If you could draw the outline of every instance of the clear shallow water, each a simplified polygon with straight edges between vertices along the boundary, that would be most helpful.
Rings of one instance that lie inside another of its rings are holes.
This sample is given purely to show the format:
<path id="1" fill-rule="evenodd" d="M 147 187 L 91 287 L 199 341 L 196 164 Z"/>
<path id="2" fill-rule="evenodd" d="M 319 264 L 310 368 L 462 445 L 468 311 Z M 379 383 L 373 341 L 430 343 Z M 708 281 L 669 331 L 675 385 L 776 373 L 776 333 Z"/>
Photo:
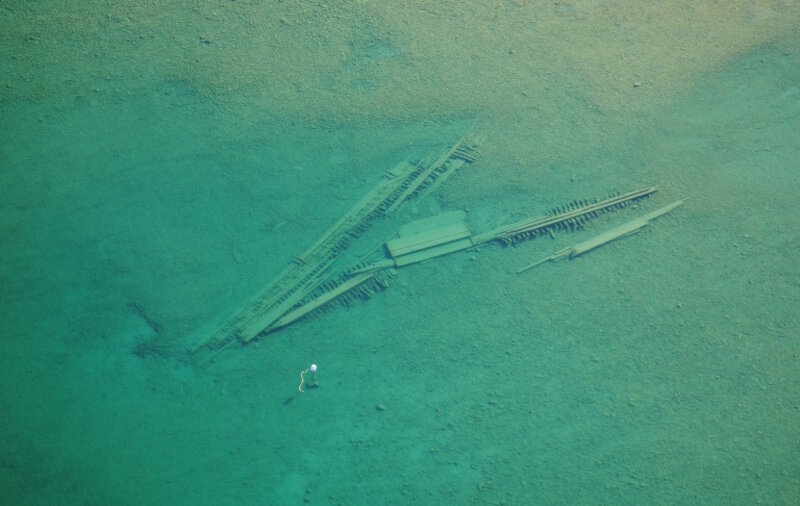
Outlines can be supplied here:
<path id="1" fill-rule="evenodd" d="M 800 494 L 798 332 L 798 182 L 800 103 L 796 32 L 780 32 L 777 41 L 747 47 L 729 59 L 698 56 L 697 71 L 667 91 L 645 77 L 617 110 L 596 84 L 609 64 L 523 75 L 517 66 L 497 68 L 500 53 L 478 52 L 466 83 L 425 81 L 404 94 L 384 81 L 392 61 L 449 61 L 435 50 L 415 54 L 416 29 L 381 37 L 392 20 L 364 15 L 347 73 L 302 80 L 289 67 L 258 97 L 231 77 L 229 96 L 213 87 L 226 80 L 206 67 L 202 49 L 219 51 L 220 65 L 233 73 L 252 64 L 239 56 L 250 25 L 240 20 L 243 35 L 203 42 L 191 27 L 178 26 L 170 37 L 198 42 L 199 50 L 155 52 L 146 37 L 139 52 L 131 52 L 124 27 L 98 33 L 112 59 L 99 65 L 111 81 L 85 66 L 62 89 L 46 89 L 65 63 L 23 57 L 38 52 L 15 42 L 7 47 L 1 141 L 2 309 L 0 491 L 10 504 L 371 504 L 792 503 Z M 442 210 L 465 209 L 480 222 L 537 215 L 565 202 L 656 183 L 661 190 L 649 201 L 596 220 L 584 231 L 527 241 L 514 248 L 492 247 L 402 269 L 389 289 L 366 302 L 297 324 L 198 368 L 184 350 L 245 302 L 344 212 L 393 164 L 440 149 L 467 131 L 476 115 L 487 138 L 478 163 L 448 180 L 437 194 L 376 227 L 356 248 L 370 249 L 404 223 Z M 636 235 L 577 258 L 514 275 L 519 267 L 687 195 L 687 204 Z M 314 30 L 297 29 L 297 66 L 338 55 L 335 38 L 314 43 Z M 506 48 L 504 27 L 522 22 L 529 11 L 492 23 L 480 12 L 467 19 L 482 37 Z M 556 90 L 523 99 L 527 109 L 507 110 L 519 95 L 487 84 L 501 74 L 524 91 L 548 82 Z M 45 48 L 60 25 L 40 12 L 27 18 Z M 584 3 L 574 5 L 565 38 L 598 15 Z M 315 361 L 321 388 L 298 393 L 299 372 Z M 62 49 L 68 55 L 92 45 L 91 31 L 77 30 Z M 541 45 L 552 40 L 539 20 L 524 34 Z M 280 100 L 292 92 L 308 99 L 309 113 Z M 195 74 L 167 62 L 199 58 Z M 466 88 L 480 92 L 468 107 L 457 101 Z M 299 10 L 275 14 L 277 24 L 292 23 Z M 191 11 L 189 20 L 213 19 L 213 13 Z M 76 99 L 72 83 L 91 83 Z M 421 11 L 413 19 L 423 26 L 431 19 Z M 397 110 L 379 99 L 397 97 Z"/>

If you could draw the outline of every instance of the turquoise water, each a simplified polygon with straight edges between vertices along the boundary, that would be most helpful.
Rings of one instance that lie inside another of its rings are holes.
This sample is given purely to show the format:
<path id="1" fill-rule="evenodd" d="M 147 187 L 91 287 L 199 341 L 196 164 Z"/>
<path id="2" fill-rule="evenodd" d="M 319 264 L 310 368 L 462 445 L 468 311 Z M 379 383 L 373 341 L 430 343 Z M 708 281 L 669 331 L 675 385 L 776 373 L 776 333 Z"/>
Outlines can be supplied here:
<path id="1" fill-rule="evenodd" d="M 653 91 L 658 79 L 627 87 L 619 110 L 597 96 L 596 75 L 556 67 L 549 75 L 528 75 L 532 88 L 549 81 L 545 95 L 492 97 L 478 81 L 497 75 L 493 62 L 473 60 L 475 101 L 468 106 L 435 98 L 464 93 L 430 82 L 396 97 L 402 108 L 383 103 L 381 68 L 410 51 L 413 33 L 381 35 L 381 20 L 366 16 L 361 34 L 352 40 L 352 78 L 326 74 L 297 84 L 290 69 L 266 91 L 218 90 L 223 75 L 195 73 L 163 63 L 147 38 L 135 42 L 154 59 L 128 54 L 126 32 L 75 31 L 65 42 L 78 53 L 99 36 L 118 57 L 75 71 L 89 87 L 77 94 L 70 78 L 53 87 L 70 60 L 24 58 L 59 50 L 41 33 L 6 46 L 0 134 L 0 302 L 2 306 L 0 364 L 0 495 L 4 504 L 794 504 L 800 495 L 800 312 L 800 135 L 800 44 L 796 30 L 705 64 L 669 91 Z M 351 246 L 357 255 L 368 252 L 408 222 L 453 209 L 466 209 L 474 231 L 540 214 L 567 202 L 655 184 L 660 190 L 650 199 L 591 221 L 584 230 L 533 239 L 511 247 L 494 245 L 399 269 L 390 287 L 370 299 L 299 322 L 199 366 L 186 350 L 241 307 L 345 212 L 396 163 L 441 150 L 474 126 L 485 138 L 478 161 L 453 176 L 426 200 L 410 202 Z M 687 196 L 686 204 L 637 233 L 578 258 L 540 266 L 520 276 L 518 268 Z M 237 33 L 224 41 L 180 26 L 169 36 L 239 55 Z M 313 32 L 299 32 L 297 46 L 337 57 Z M 300 371 L 316 362 L 319 387 L 298 393 Z M 291 26 L 305 8 L 289 6 L 276 15 L 276 24 Z M 291 92 L 324 109 L 285 104 Z M 375 93 L 355 105 L 337 102 L 339 91 L 350 98 Z M 218 63 L 229 71 L 250 63 L 232 58 Z M 213 19 L 212 14 L 186 9 L 191 19 Z M 564 12 L 581 21 L 584 11 L 572 6 Z M 49 27 L 43 13 L 24 19 Z M 527 107 L 507 109 L 502 103 L 520 99 Z"/>

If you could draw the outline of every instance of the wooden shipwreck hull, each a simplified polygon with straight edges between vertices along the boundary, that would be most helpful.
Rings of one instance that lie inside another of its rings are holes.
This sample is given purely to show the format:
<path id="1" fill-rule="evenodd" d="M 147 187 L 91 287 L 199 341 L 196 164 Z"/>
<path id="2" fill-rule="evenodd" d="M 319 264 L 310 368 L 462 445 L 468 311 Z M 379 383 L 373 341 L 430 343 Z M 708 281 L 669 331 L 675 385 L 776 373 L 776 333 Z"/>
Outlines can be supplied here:
<path id="1" fill-rule="evenodd" d="M 577 200 L 556 208 L 546 215 L 518 221 L 476 234 L 471 231 L 464 211 L 452 211 L 407 224 L 372 257 L 344 270 L 334 270 L 334 263 L 354 240 L 378 219 L 392 212 L 410 198 L 424 195 L 432 191 L 456 170 L 475 161 L 481 138 L 472 135 L 464 137 L 447 149 L 416 164 L 404 162 L 386 172 L 376 186 L 303 253 L 293 258 L 291 263 L 248 304 L 190 350 L 199 362 L 209 360 L 222 350 L 237 344 L 244 345 L 259 336 L 280 329 L 310 314 L 358 299 L 369 297 L 375 291 L 385 287 L 398 268 L 494 242 L 508 245 L 544 234 L 552 236 L 556 230 L 570 230 L 581 227 L 593 217 L 625 206 L 652 195 L 658 188 L 651 186 L 601 199 Z M 590 241 L 593 248 L 639 229 L 655 216 L 648 215 L 621 230 L 613 230 Z M 582 253 L 583 244 L 548 257 L 545 261 Z M 664 214 L 681 203 L 677 203 L 659 213 Z M 521 272 L 541 263 L 537 262 L 525 268 Z"/>

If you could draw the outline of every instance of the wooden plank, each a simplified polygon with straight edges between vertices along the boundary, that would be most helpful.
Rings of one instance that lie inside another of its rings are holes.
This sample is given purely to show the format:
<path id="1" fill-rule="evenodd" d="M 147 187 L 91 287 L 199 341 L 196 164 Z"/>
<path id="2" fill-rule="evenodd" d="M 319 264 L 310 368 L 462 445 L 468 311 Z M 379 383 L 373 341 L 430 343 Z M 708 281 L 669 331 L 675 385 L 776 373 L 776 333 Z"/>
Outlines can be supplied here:
<path id="1" fill-rule="evenodd" d="M 471 236 L 471 232 L 465 220 L 466 215 L 465 211 L 454 211 L 411 223 L 401 228 L 398 238 L 387 241 L 386 247 L 392 257 L 399 257 L 413 252 Z"/>
<path id="2" fill-rule="evenodd" d="M 399 267 L 421 262 L 430 259 L 446 255 L 455 252 L 467 249 L 474 245 L 470 238 L 465 238 L 460 240 L 450 242 L 434 247 L 418 251 L 396 258 L 394 263 Z"/>
<path id="3" fill-rule="evenodd" d="M 392 257 L 397 258 L 408 254 L 467 237 L 471 237 L 471 233 L 465 221 L 460 222 L 447 225 L 446 226 L 391 240 L 386 243 L 387 248 Z"/>

